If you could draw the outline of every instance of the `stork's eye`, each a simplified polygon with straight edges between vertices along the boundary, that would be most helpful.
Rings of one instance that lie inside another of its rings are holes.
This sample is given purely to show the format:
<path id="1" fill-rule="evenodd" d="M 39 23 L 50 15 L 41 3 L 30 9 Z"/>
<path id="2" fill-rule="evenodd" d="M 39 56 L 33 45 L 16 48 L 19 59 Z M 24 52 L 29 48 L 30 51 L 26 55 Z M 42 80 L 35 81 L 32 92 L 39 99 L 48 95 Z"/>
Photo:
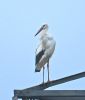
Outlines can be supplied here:
<path id="1" fill-rule="evenodd" d="M 45 25 L 42 26 L 45 27 Z"/>
<path id="2" fill-rule="evenodd" d="M 46 25 L 43 25 L 43 29 L 46 29 Z"/>

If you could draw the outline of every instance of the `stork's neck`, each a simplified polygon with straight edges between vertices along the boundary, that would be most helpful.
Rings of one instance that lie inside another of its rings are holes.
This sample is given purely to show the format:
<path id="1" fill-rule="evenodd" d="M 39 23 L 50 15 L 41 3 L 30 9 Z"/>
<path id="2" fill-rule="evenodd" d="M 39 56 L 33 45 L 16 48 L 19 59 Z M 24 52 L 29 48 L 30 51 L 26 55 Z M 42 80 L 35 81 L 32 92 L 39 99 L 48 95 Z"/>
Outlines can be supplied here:
<path id="1" fill-rule="evenodd" d="M 47 35 L 47 31 L 49 30 L 42 30 L 40 33 L 40 39 L 41 39 Z"/>

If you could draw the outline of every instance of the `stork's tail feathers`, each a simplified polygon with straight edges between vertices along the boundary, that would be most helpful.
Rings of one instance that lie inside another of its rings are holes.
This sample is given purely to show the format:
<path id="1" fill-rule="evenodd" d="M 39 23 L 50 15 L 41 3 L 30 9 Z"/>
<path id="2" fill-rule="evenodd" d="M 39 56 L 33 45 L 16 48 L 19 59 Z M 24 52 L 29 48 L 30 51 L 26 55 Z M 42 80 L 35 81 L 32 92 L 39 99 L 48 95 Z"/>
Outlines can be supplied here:
<path id="1" fill-rule="evenodd" d="M 35 68 L 35 72 L 40 72 L 41 71 L 41 67 L 38 66 L 38 65 L 34 65 L 37 66 Z"/>
<path id="2" fill-rule="evenodd" d="M 35 64 L 36 68 L 35 67 L 35 72 L 40 72 L 42 67 L 41 63 L 40 65 L 39 62 L 40 60 L 44 54 L 45 50 L 41 50 L 36 56 L 35 60 Z"/>
<path id="3" fill-rule="evenodd" d="M 40 72 L 40 70 L 36 69 L 35 68 L 35 72 Z"/>

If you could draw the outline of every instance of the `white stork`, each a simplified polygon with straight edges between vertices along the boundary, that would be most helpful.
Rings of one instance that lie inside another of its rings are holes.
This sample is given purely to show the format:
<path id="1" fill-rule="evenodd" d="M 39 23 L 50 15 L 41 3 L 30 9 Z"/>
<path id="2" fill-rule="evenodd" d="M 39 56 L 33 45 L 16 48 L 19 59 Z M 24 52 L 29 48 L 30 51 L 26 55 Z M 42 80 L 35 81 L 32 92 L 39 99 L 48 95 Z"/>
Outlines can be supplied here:
<path id="1" fill-rule="evenodd" d="M 40 44 L 36 50 L 35 64 L 36 68 L 35 67 L 35 72 L 40 72 L 43 67 L 43 84 L 44 82 L 44 68 L 45 64 L 47 64 L 48 74 L 48 83 L 50 81 L 49 78 L 49 60 L 51 57 L 55 49 L 56 42 L 55 41 L 52 36 L 51 38 L 47 33 L 48 29 L 48 25 L 46 24 L 45 24 L 42 26 L 41 27 L 35 35 L 35 36 L 40 33 Z"/>

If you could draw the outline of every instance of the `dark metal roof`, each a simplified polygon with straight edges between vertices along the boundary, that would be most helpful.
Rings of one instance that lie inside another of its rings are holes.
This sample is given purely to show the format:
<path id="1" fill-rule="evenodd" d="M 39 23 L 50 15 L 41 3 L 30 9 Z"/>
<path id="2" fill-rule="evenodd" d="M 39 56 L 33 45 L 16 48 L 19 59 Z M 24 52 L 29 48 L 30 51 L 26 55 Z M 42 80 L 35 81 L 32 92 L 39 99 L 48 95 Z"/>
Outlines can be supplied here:
<path id="1" fill-rule="evenodd" d="M 28 98 L 36 99 L 43 100 L 85 100 L 85 90 L 43 90 L 45 89 L 52 86 L 60 84 L 74 80 L 85 77 L 85 72 L 82 72 L 80 73 L 66 77 L 60 79 L 54 80 L 50 82 L 42 84 L 28 88 L 21 90 L 14 90 L 14 95 L 13 100 L 17 100 L 19 98 L 23 98 L 21 99 L 26 100 L 26 98 L 29 100 Z"/>

